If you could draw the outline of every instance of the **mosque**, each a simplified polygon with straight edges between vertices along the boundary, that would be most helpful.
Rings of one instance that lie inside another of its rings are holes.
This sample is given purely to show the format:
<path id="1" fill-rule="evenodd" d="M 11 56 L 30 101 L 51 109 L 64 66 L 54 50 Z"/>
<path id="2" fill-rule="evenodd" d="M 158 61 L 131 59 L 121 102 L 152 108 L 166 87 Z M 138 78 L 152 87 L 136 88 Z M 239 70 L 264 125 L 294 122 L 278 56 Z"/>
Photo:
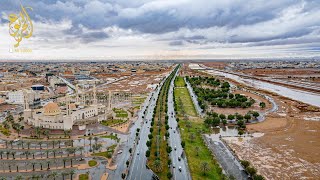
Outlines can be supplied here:
<path id="1" fill-rule="evenodd" d="M 43 108 L 37 109 L 31 109 L 27 100 L 27 97 L 24 103 L 24 118 L 27 124 L 37 127 L 52 129 L 71 130 L 73 126 L 78 122 L 82 122 L 87 120 L 92 119 L 100 121 L 106 117 L 102 117 L 98 114 L 105 114 L 105 106 L 97 103 L 96 88 L 94 85 L 93 92 L 93 103 L 90 105 L 85 105 L 85 103 L 80 100 L 79 95 L 77 90 L 76 93 L 76 103 L 70 103 L 70 98 L 67 94 L 65 104 L 60 106 L 55 102 L 50 102 L 46 104 Z M 78 126 L 80 130 L 84 130 L 86 127 L 85 123 Z"/>

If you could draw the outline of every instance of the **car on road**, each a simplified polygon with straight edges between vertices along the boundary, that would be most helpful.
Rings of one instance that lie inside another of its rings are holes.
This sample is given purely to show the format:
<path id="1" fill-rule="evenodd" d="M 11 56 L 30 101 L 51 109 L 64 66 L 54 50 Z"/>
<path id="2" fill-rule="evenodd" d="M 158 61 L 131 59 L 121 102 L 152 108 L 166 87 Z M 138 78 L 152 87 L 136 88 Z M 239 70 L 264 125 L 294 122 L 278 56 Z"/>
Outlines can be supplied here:
<path id="1" fill-rule="evenodd" d="M 137 154 L 138 155 L 141 153 L 138 151 Z"/>
<path id="2" fill-rule="evenodd" d="M 175 145 L 174 150 L 176 150 L 176 146 Z"/>
<path id="3" fill-rule="evenodd" d="M 181 161 L 181 159 L 182 158 L 178 157 L 178 161 Z"/>
<path id="4" fill-rule="evenodd" d="M 174 132 L 175 134 L 175 129 Z"/>
<path id="5" fill-rule="evenodd" d="M 178 168 L 181 173 L 182 169 L 180 165 L 179 168 Z"/>
<path id="6" fill-rule="evenodd" d="M 121 150 L 117 152 L 119 153 L 117 154 L 120 154 L 124 151 Z"/>

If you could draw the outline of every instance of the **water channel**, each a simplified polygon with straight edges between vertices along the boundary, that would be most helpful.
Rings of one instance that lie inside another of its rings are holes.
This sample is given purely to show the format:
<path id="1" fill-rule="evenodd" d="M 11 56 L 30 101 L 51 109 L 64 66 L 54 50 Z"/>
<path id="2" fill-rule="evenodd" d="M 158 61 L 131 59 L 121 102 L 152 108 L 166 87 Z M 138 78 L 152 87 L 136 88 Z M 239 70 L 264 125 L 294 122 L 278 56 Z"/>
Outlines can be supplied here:
<path id="1" fill-rule="evenodd" d="M 296 89 L 293 89 L 278 85 L 253 79 L 244 78 L 236 75 L 214 70 L 208 70 L 207 72 L 213 75 L 217 75 L 232 79 L 240 83 L 242 83 L 255 88 L 257 89 L 261 89 L 273 92 L 285 97 L 305 103 L 319 107 L 320 107 L 320 94 L 312 93 L 313 92 L 308 92 Z"/>

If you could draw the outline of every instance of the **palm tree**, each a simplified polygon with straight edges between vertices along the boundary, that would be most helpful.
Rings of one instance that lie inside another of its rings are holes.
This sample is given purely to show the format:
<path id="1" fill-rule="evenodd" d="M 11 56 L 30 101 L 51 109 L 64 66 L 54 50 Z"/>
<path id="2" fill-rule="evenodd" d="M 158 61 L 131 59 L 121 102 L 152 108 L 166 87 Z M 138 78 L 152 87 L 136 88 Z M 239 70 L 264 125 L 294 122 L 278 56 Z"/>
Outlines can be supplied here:
<path id="1" fill-rule="evenodd" d="M 49 138 L 49 130 L 45 130 L 43 133 L 47 138 L 48 140 Z"/>
<path id="2" fill-rule="evenodd" d="M 4 152 L 2 151 L 0 151 L 0 156 L 2 160 L 3 156 Z"/>
<path id="3" fill-rule="evenodd" d="M 28 149 L 30 149 L 31 142 L 29 141 L 28 140 L 27 145 Z"/>
<path id="4" fill-rule="evenodd" d="M 65 157 L 63 160 L 64 168 L 66 168 L 66 165 L 65 167 L 67 159 Z"/>
<path id="5" fill-rule="evenodd" d="M 20 137 L 20 133 L 22 129 L 22 127 L 20 125 L 16 127 L 16 130 L 18 134 L 18 137 Z"/>
<path id="6" fill-rule="evenodd" d="M 50 158 L 49 157 L 50 150 L 48 149 L 44 152 L 46 152 L 46 158 Z"/>
<path id="7" fill-rule="evenodd" d="M 69 174 L 70 174 L 70 176 L 71 180 L 73 180 L 73 175 L 75 174 L 75 170 L 72 169 Z"/>
<path id="8" fill-rule="evenodd" d="M 9 142 L 11 146 L 11 149 L 13 149 L 13 145 L 14 141 L 12 140 L 10 141 Z"/>
<path id="9" fill-rule="evenodd" d="M 50 176 L 55 180 L 57 178 L 58 174 L 57 172 L 52 172 Z"/>
<path id="10" fill-rule="evenodd" d="M 198 157 L 199 155 L 199 153 L 200 149 L 197 145 L 195 148 L 195 150 L 197 154 Z"/>
<path id="11" fill-rule="evenodd" d="M 14 151 L 12 151 L 11 154 L 13 158 L 14 160 L 15 158 L 15 156 L 16 152 Z"/>
<path id="12" fill-rule="evenodd" d="M 51 161 L 49 159 L 47 162 L 46 160 L 47 166 L 47 170 L 51 169 L 50 168 L 50 165 Z"/>
<path id="13" fill-rule="evenodd" d="M 162 170 L 162 164 L 161 160 L 158 159 L 154 161 L 153 165 L 155 169 L 156 172 L 161 172 Z"/>
<path id="14" fill-rule="evenodd" d="M 188 122 L 187 120 L 186 125 L 187 129 L 188 127 L 188 133 L 189 131 L 192 126 L 189 120 Z"/>
<path id="15" fill-rule="evenodd" d="M 39 162 L 39 164 L 41 168 L 42 171 L 43 169 L 43 163 L 41 162 Z"/>
<path id="16" fill-rule="evenodd" d="M 16 171 L 19 172 L 19 166 L 20 165 L 16 164 Z"/>
<path id="17" fill-rule="evenodd" d="M 72 148 L 67 148 L 66 150 L 68 154 L 68 158 L 70 154 L 74 152 L 73 151 Z"/>
<path id="18" fill-rule="evenodd" d="M 54 157 L 55 159 L 56 157 L 56 151 L 58 150 L 54 149 L 52 150 Z"/>
<path id="19" fill-rule="evenodd" d="M 191 142 L 193 142 L 195 139 L 195 134 L 193 133 L 192 132 L 189 136 Z"/>
<path id="20" fill-rule="evenodd" d="M 72 168 L 73 166 L 73 158 L 70 158 L 70 164 Z"/>
<path id="21" fill-rule="evenodd" d="M 83 154 L 84 147 L 80 146 L 78 149 L 81 153 L 81 157 Z M 1 159 L 2 159 L 2 158 L 1 157 Z"/>
<path id="22" fill-rule="evenodd" d="M 30 152 L 29 151 L 25 151 L 24 154 L 26 155 L 26 159 L 28 159 L 28 157 L 30 154 Z"/>
<path id="23" fill-rule="evenodd" d="M 84 144 L 84 148 L 86 144 L 85 145 L 86 138 L 83 138 Z"/>
<path id="24" fill-rule="evenodd" d="M 92 140 L 93 138 L 91 136 L 88 138 L 90 142 L 90 151 L 92 151 Z"/>
<path id="25" fill-rule="evenodd" d="M 205 176 L 206 174 L 206 172 L 209 171 L 209 166 L 208 162 L 203 162 L 200 164 L 200 168 L 203 172 Z"/>
<path id="26" fill-rule="evenodd" d="M 18 151 L 19 149 L 19 148 L 22 143 L 22 141 L 18 141 L 17 145 L 18 147 Z"/>
<path id="27" fill-rule="evenodd" d="M 58 143 L 60 149 L 61 147 L 61 142 L 63 141 L 59 140 L 57 141 Z"/>
<path id="28" fill-rule="evenodd" d="M 56 141 L 54 140 L 52 141 L 53 149 L 55 148 L 55 145 Z"/>
<path id="29" fill-rule="evenodd" d="M 22 175 L 19 175 L 15 177 L 15 180 L 23 180 L 23 179 Z"/>
<path id="30" fill-rule="evenodd" d="M 63 172 L 61 173 L 63 180 L 65 180 L 65 176 L 69 175 L 68 174 L 67 172 Z"/>
<path id="31" fill-rule="evenodd" d="M 96 145 L 99 139 L 96 135 L 94 138 L 95 143 Z"/>
<path id="32" fill-rule="evenodd" d="M 32 154 L 34 160 L 35 158 L 35 152 L 30 153 Z"/>
<path id="33" fill-rule="evenodd" d="M 8 164 L 9 172 L 11 172 L 11 164 L 10 163 Z"/>
<path id="34" fill-rule="evenodd" d="M 40 147 L 41 150 L 42 148 L 42 143 L 44 142 L 41 141 L 39 142 L 38 143 Z"/>
<path id="35" fill-rule="evenodd" d="M 36 162 L 32 162 L 31 165 L 32 163 L 33 171 L 35 171 L 35 166 Z"/>
<path id="36" fill-rule="evenodd" d="M 21 142 L 22 149 L 24 149 L 24 141 L 21 140 L 20 142 Z"/>
<path id="37" fill-rule="evenodd" d="M 10 153 L 11 155 L 11 151 L 7 151 L 6 153 L 7 157 L 8 160 L 9 158 Z"/>
<path id="38" fill-rule="evenodd" d="M 38 139 L 39 138 L 41 137 L 41 131 L 40 127 L 36 127 L 35 129 L 35 133 Z"/>

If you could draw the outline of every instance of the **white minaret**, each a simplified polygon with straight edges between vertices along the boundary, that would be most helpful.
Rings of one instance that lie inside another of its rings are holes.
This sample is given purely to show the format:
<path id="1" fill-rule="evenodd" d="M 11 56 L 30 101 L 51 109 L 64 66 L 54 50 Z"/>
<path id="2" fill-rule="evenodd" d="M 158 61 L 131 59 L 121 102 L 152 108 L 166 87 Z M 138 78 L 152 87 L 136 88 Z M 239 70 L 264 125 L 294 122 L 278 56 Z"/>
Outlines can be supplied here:
<path id="1" fill-rule="evenodd" d="M 29 106 L 29 96 L 27 92 L 25 91 L 23 92 L 24 96 L 24 119 L 28 121 L 29 118 L 32 118 L 32 111 Z"/>
<path id="2" fill-rule="evenodd" d="M 76 90 L 75 88 L 76 94 L 76 103 L 79 103 L 79 88 L 77 83 L 76 85 Z"/>
<path id="3" fill-rule="evenodd" d="M 94 83 L 93 92 L 93 97 L 94 95 L 93 100 L 93 104 L 96 105 L 97 105 L 97 98 L 96 93 L 97 89 L 96 91 L 96 86 Z"/>
<path id="4" fill-rule="evenodd" d="M 67 112 L 68 117 L 70 114 L 70 103 L 69 96 L 67 93 L 66 98 L 66 100 Z"/>

